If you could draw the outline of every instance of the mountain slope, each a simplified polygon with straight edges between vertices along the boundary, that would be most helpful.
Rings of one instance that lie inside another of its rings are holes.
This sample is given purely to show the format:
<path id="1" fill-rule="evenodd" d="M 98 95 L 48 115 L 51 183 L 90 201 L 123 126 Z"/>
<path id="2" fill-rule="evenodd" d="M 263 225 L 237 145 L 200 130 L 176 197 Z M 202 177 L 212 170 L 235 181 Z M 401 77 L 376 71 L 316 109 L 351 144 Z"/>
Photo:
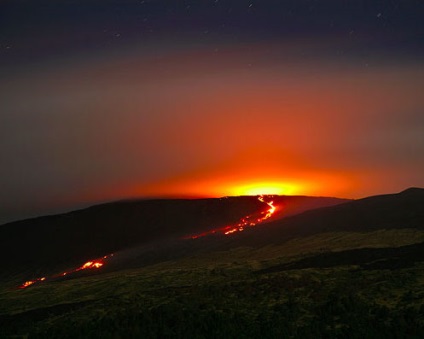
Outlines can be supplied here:
<path id="1" fill-rule="evenodd" d="M 375 245 L 380 243 L 381 247 L 412 244 L 422 241 L 422 231 L 424 231 L 424 215 L 422 207 L 424 202 L 424 189 L 410 189 L 400 193 L 381 196 L 374 196 L 329 207 L 320 208 L 266 223 L 230 235 L 216 234 L 194 239 L 174 241 L 155 245 L 150 247 L 141 247 L 129 253 L 117 254 L 122 256 L 119 262 L 111 262 L 109 267 L 112 271 L 130 267 L 141 267 L 166 261 L 199 256 L 209 262 L 216 260 L 221 261 L 220 256 L 234 256 L 233 251 L 246 248 L 252 250 L 251 255 L 255 256 L 270 257 L 273 251 L 278 258 L 278 252 L 285 253 L 284 246 L 291 240 L 303 240 L 296 242 L 307 248 L 316 250 L 320 247 L 333 247 L 334 238 L 346 237 L 343 246 L 350 249 L 348 233 L 357 234 L 350 238 L 355 240 L 356 246 L 362 247 L 355 239 L 364 237 L 366 233 L 373 237 Z M 276 198 L 275 201 L 284 215 L 284 204 Z M 315 241 L 321 246 L 316 247 L 307 244 Z M 393 240 L 397 233 L 400 238 Z M 399 232 L 390 232 L 386 230 L 397 230 Z M 297 253 L 303 252 L 298 248 Z M 317 239 L 320 234 L 322 239 Z"/>
<path id="2" fill-rule="evenodd" d="M 64 214 L 43 217 L 15 222 L 0 226 L 0 275 L 25 270 L 53 269 L 65 268 L 96 257 L 129 248 L 160 242 L 173 241 L 192 234 L 238 222 L 244 216 L 264 209 L 264 204 L 258 201 L 257 197 L 227 197 L 229 198 L 186 200 L 180 199 L 124 201 L 94 206 L 89 208 Z M 347 200 L 334 198 L 288 197 L 276 197 L 279 203 L 284 205 L 291 214 L 299 213 L 311 208 L 339 204 Z M 278 217 L 285 217 L 284 213 Z"/>
<path id="3" fill-rule="evenodd" d="M 399 193 L 369 197 L 334 206 L 311 210 L 294 216 L 270 222 L 260 228 L 247 230 L 241 234 L 236 234 L 231 241 L 240 246 L 251 245 L 264 245 L 272 243 L 280 243 L 292 238 L 309 236 L 325 232 L 365 232 L 383 229 L 400 229 L 409 228 L 424 229 L 424 189 L 412 188 Z"/>
<path id="4" fill-rule="evenodd" d="M 191 239 L 172 239 L 134 248 L 127 258 L 123 258 L 126 251 L 117 253 L 110 262 L 96 272 L 78 275 L 64 279 L 49 279 L 23 290 L 17 288 L 23 281 L 20 276 L 0 280 L 0 337 L 13 338 L 19 337 L 52 338 L 81 337 L 88 338 L 137 337 L 268 338 L 292 337 L 297 338 L 424 338 L 424 260 L 423 189 L 410 189 L 397 194 L 372 197 L 335 206 L 308 211 L 301 214 L 262 224 L 257 227 L 229 235 L 220 234 Z M 283 208 L 287 201 L 275 199 Z"/>

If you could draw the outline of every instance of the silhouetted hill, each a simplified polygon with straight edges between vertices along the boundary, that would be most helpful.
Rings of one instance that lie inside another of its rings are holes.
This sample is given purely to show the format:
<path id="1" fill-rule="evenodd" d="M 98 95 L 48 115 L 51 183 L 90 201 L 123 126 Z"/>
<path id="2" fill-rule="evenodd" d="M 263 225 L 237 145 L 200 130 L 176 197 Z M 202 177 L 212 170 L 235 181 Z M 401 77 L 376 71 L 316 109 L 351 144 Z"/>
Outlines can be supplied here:
<path id="1" fill-rule="evenodd" d="M 418 188 L 411 188 L 399 193 L 375 196 L 365 198 L 333 206 L 310 210 L 303 213 L 279 220 L 271 221 L 262 227 L 247 230 L 241 234 L 236 234 L 231 240 L 234 244 L 242 246 L 247 245 L 263 245 L 271 243 L 280 243 L 292 238 L 308 236 L 324 232 L 363 232 L 384 229 L 394 229 L 411 228 L 424 229 L 424 189 Z"/>
<path id="2" fill-rule="evenodd" d="M 18 272 L 24 269 L 54 269 L 68 265 L 78 264 L 86 260 L 125 249 L 160 242 L 174 240 L 192 234 L 234 223 L 244 216 L 264 209 L 264 204 L 259 202 L 256 197 L 229 197 L 217 199 L 174 199 L 123 201 L 95 206 L 85 209 L 63 214 L 36 218 L 10 223 L 0 226 L 0 274 L 10 272 Z M 274 198 L 284 207 L 282 215 L 299 213 L 311 208 L 339 204 L 347 200 L 332 198 L 298 197 L 282 196 Z"/>
<path id="3" fill-rule="evenodd" d="M 248 228 L 243 232 L 234 233 L 229 236 L 218 234 L 185 241 L 173 241 L 152 246 L 139 248 L 124 256 L 126 258 L 118 263 L 110 263 L 108 267 L 114 270 L 126 267 L 139 267 L 163 261 L 174 260 L 180 258 L 206 254 L 218 251 L 225 251 L 237 248 L 248 247 L 257 248 L 283 244 L 287 241 L 296 238 L 310 237 L 321 233 L 338 232 L 370 232 L 378 230 L 399 229 L 424 229 L 424 212 L 422 208 L 424 201 L 424 189 L 410 189 L 394 194 L 375 196 L 331 206 L 311 210 L 298 214 L 261 224 L 252 228 Z M 275 197 L 275 201 L 283 216 L 286 208 L 290 210 L 289 200 L 284 201 L 284 197 Z M 309 205 L 311 198 L 304 197 Z M 294 202 L 301 197 L 293 197 Z"/>
<path id="4" fill-rule="evenodd" d="M 0 337 L 64 338 L 69 337 L 138 337 L 214 337 L 218 336 L 243 337 L 358 338 L 362 337 L 385 338 L 424 337 L 424 215 L 423 210 L 424 190 L 415 188 L 400 193 L 372 197 L 308 211 L 294 216 L 295 211 L 324 202 L 305 197 L 273 197 L 281 212 L 293 215 L 227 235 L 217 233 L 192 239 L 180 236 L 221 225 L 209 225 L 208 221 L 225 222 L 265 207 L 252 197 L 186 201 L 179 200 L 123 202 L 98 206 L 64 215 L 41 218 L 10 224 L 0 230 L 2 250 L 9 249 L 13 255 L 2 256 L 2 262 L 17 263 L 19 276 L 9 275 L 0 280 Z M 74 259 L 67 256 L 67 251 L 83 258 L 88 252 L 113 246 L 117 248 L 125 244 L 136 244 L 132 249 L 120 249 L 97 270 L 74 271 L 63 277 L 58 269 L 44 280 L 40 274 L 63 264 L 69 267 Z M 20 287 L 25 281 L 39 279 L 23 291 Z M 90 240 L 80 244 L 80 239 L 88 235 Z M 181 221 L 181 228 L 172 227 Z"/>
<path id="5" fill-rule="evenodd" d="M 236 222 L 245 215 L 262 210 L 264 206 L 254 197 L 235 197 L 216 199 L 182 200 L 158 200 L 124 201 L 94 206 L 86 209 L 64 214 L 31 219 L 0 226 L 1 265 L 2 273 L 40 270 L 42 272 L 75 265 L 92 258 L 99 257 L 109 253 L 135 248 L 127 257 L 127 261 L 108 265 L 109 268 L 135 267 L 197 254 L 246 246 L 265 246 L 271 244 L 281 244 L 288 240 L 328 232 L 361 232 L 399 228 L 424 229 L 424 190 L 419 188 L 411 188 L 399 193 L 375 196 L 353 201 L 330 198 L 275 196 L 274 200 L 279 212 L 272 221 L 230 236 L 217 235 L 191 240 L 181 240 L 185 236 L 220 227 Z"/>
<path id="6" fill-rule="evenodd" d="M 249 197 L 241 198 L 186 200 L 157 200 L 123 201 L 93 206 L 85 209 L 63 214 L 36 218 L 6 224 L 0 227 L 0 242 L 2 257 L 9 259 L 2 262 L 2 267 L 11 268 L 15 266 L 32 267 L 55 264 L 79 262 L 88 258 L 102 256 L 108 253 L 156 240 L 177 237 L 208 226 L 236 220 L 250 211 L 258 209 L 260 204 L 255 198 Z"/>

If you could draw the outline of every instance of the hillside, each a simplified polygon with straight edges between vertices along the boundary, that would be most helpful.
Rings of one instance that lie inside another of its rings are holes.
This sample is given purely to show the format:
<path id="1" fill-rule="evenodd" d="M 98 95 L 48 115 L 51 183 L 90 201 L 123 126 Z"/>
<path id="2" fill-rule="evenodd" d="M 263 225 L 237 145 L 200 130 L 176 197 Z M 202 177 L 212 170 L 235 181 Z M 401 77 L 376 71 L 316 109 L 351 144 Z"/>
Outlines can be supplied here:
<path id="1" fill-rule="evenodd" d="M 316 209 L 283 219 L 270 222 L 266 224 L 266 228 L 248 230 L 242 234 L 237 234 L 232 240 L 239 245 L 262 245 L 272 243 L 280 243 L 296 237 L 304 237 L 325 232 L 367 232 L 385 229 L 405 229 L 409 228 L 424 229 L 424 189 L 416 188 L 411 188 L 399 193 L 375 196 L 357 200 L 334 206 Z"/>
<path id="2" fill-rule="evenodd" d="M 186 236 L 234 223 L 246 215 L 261 211 L 264 207 L 257 197 L 231 197 L 216 199 L 172 199 L 123 201 L 95 206 L 85 209 L 63 214 L 36 218 L 10 223 L 0 226 L 0 275 L 23 272 L 48 272 L 78 264 L 83 261 L 131 248 L 177 240 Z M 286 217 L 285 210 L 289 216 L 312 208 L 343 203 L 345 199 L 287 196 L 275 197 L 284 208 L 275 218 Z"/>
<path id="3" fill-rule="evenodd" d="M 405 238 L 401 235 L 399 239 L 400 244 L 409 244 L 414 243 L 414 236 L 418 242 L 421 237 L 408 230 L 424 231 L 424 212 L 422 208 L 424 204 L 424 189 L 409 189 L 399 193 L 370 197 L 333 206 L 318 208 L 265 223 L 230 236 L 219 234 L 192 240 L 167 243 L 163 245 L 157 244 L 152 248 L 141 247 L 131 252 L 130 256 L 119 262 L 118 267 L 137 267 L 172 259 L 181 258 L 197 255 L 205 255 L 218 251 L 226 251 L 239 248 L 251 248 L 259 251 L 270 246 L 276 246 L 284 252 L 284 248 L 288 242 L 297 239 L 308 239 L 317 235 L 337 233 L 343 235 L 351 232 L 375 234 L 382 238 L 383 247 L 387 245 L 387 239 L 378 231 L 400 230 L 391 234 L 404 234 L 401 229 L 411 234 Z M 276 202 L 280 207 L 281 215 L 284 215 L 284 203 L 279 202 L 277 197 Z M 304 241 L 302 245 L 309 249 L 308 241 Z M 332 246 L 331 240 L 329 244 L 321 244 L 322 247 Z M 363 244 L 367 244 L 366 239 L 362 239 Z M 377 239 L 374 243 L 378 243 Z"/>
<path id="4" fill-rule="evenodd" d="M 410 189 L 400 193 L 366 198 L 334 206 L 315 209 L 263 224 L 228 236 L 220 234 L 191 239 L 168 239 L 117 252 L 114 257 L 98 270 L 38 284 L 23 290 L 17 288 L 22 281 L 20 276 L 12 276 L 2 280 L 0 286 L 0 337 L 59 338 L 140 338 L 181 338 L 185 337 L 202 338 L 282 338 L 422 338 L 424 333 L 424 234 L 422 206 L 424 189 Z"/>

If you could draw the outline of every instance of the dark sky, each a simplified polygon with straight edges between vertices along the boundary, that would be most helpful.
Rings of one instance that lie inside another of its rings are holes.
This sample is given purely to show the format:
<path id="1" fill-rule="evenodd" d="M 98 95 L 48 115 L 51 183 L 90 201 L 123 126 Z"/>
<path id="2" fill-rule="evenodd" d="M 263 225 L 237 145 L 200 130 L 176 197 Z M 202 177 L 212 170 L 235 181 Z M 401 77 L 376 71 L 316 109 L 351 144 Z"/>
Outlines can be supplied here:
<path id="1" fill-rule="evenodd" d="M 0 1 L 0 223 L 25 217 L 67 210 L 93 203 L 133 197 L 174 196 L 213 196 L 260 193 L 331 195 L 356 198 L 368 195 L 398 191 L 410 186 L 424 186 L 424 33 L 424 3 L 420 1 L 341 1 L 266 0 L 256 1 L 224 0 L 200 1 L 22 1 Z"/>

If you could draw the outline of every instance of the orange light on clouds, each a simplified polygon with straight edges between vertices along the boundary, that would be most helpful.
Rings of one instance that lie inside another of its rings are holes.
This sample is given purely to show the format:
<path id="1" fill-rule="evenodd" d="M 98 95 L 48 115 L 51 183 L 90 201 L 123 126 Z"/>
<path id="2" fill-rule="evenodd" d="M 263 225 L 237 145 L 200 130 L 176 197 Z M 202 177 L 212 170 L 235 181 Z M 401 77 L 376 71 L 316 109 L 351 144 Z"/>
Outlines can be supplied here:
<path id="1" fill-rule="evenodd" d="M 334 196 L 349 197 L 349 193 L 357 181 L 354 175 L 343 175 L 338 173 L 332 172 L 327 173 L 322 170 L 307 172 L 298 171 L 297 175 L 284 175 L 283 169 L 280 176 L 274 173 L 266 175 L 266 172 L 270 172 L 270 168 L 264 167 L 263 169 L 264 175 L 260 175 L 255 171 L 251 172 L 251 168 L 238 169 L 238 174 L 236 168 L 228 169 L 226 174 L 221 171 L 217 171 L 194 173 L 188 176 L 176 177 L 146 185 L 128 187 L 126 192 L 121 194 L 134 197 L 150 196 L 165 197 L 211 197 L 257 195 L 324 195 L 323 191 L 329 196 Z"/>
<path id="2" fill-rule="evenodd" d="M 293 195 L 302 193 L 302 185 L 298 184 L 279 182 L 273 182 L 266 181 L 262 182 L 255 182 L 239 185 L 241 186 L 229 187 L 231 194 L 236 196 L 243 195 Z"/>
<path id="3" fill-rule="evenodd" d="M 422 132 L 410 133 L 409 120 L 414 121 L 414 115 L 405 112 L 421 112 L 422 98 L 416 90 L 422 82 L 422 73 L 417 73 L 415 66 L 375 67 L 364 70 L 319 60 L 303 63 L 272 63 L 247 70 L 238 67 L 246 52 L 229 48 L 227 54 L 220 53 L 221 60 L 214 55 L 212 60 L 190 53 L 167 60 L 165 68 L 150 64 L 140 56 L 129 62 L 115 64 L 115 69 L 120 71 L 110 75 L 107 90 L 114 95 L 100 107 L 99 122 L 95 114 L 91 126 L 79 134 L 80 146 L 71 145 L 63 163 L 67 164 L 70 158 L 80 159 L 86 150 L 85 161 L 74 161 L 76 173 L 88 173 L 85 182 L 75 179 L 66 194 L 69 201 L 104 201 L 130 198 L 149 197 L 198 198 L 247 195 L 313 195 L 357 198 L 380 192 L 399 190 L 420 178 L 419 166 L 404 165 L 403 154 L 410 153 L 392 150 L 412 150 Z M 278 56 L 286 53 L 273 46 L 265 46 L 254 50 L 268 50 Z M 146 79 L 126 86 L 127 78 L 120 74 L 134 74 L 129 79 Z M 81 74 L 83 80 L 89 70 L 99 66 L 92 65 Z M 91 165 L 92 154 L 96 154 L 96 167 Z M 102 134 L 90 132 L 102 125 Z M 51 203 L 58 204 L 58 196 L 54 193 Z M 122 112 L 118 123 L 114 118 L 117 111 Z M 394 133 L 398 126 L 404 128 L 404 132 Z M 87 103 L 83 102 L 80 110 L 84 111 Z M 81 80 L 76 89 L 86 83 Z M 69 197 L 70 192 L 75 192 L 75 197 Z M 80 184 L 80 188 L 74 187 L 74 182 Z"/>

